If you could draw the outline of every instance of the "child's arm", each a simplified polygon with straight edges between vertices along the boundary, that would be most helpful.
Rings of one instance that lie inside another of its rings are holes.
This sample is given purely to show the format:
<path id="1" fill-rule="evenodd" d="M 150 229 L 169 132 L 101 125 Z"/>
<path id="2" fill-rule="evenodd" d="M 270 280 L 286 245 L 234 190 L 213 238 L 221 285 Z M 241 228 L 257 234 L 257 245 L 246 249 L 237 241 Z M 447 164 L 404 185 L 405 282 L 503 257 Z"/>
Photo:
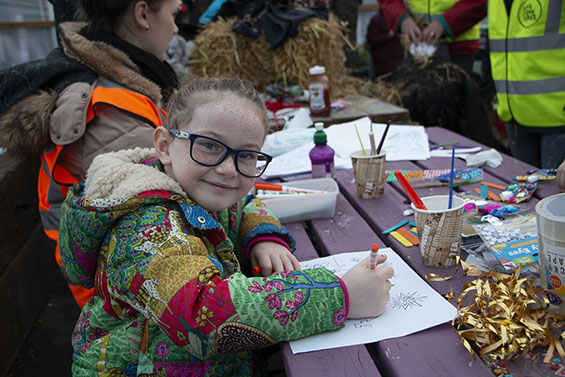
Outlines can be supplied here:
<path id="1" fill-rule="evenodd" d="M 298 265 L 297 259 L 291 255 L 295 248 L 295 242 L 292 236 L 271 211 L 261 200 L 253 197 L 246 197 L 241 211 L 240 222 L 238 225 L 238 233 L 239 244 L 243 252 L 242 257 L 245 265 L 254 266 L 259 266 L 265 271 L 262 275 L 267 276 L 266 271 L 282 271 L 279 266 L 286 266 L 288 270 L 297 269 Z M 268 259 L 272 260 L 272 263 L 267 262 Z"/>

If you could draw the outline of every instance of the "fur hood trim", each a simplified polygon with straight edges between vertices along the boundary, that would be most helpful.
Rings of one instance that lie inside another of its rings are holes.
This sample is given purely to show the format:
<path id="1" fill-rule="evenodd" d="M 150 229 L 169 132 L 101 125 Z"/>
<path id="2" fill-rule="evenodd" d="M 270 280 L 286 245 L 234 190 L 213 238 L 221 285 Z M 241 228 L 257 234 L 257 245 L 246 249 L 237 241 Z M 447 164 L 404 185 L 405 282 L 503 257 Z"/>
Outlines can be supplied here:
<path id="1" fill-rule="evenodd" d="M 93 161 L 87 173 L 84 193 L 84 197 L 88 199 L 120 199 L 129 198 L 144 192 L 154 190 L 164 190 L 174 192 L 187 197 L 181 187 L 174 179 L 152 166 L 141 163 L 155 156 L 155 150 L 148 148 L 136 148 L 98 155 Z"/>
<path id="2" fill-rule="evenodd" d="M 0 119 L 0 145 L 4 146 L 10 154 L 19 159 L 32 159 L 37 157 L 50 143 L 49 119 L 56 106 L 57 94 L 55 91 L 41 91 L 38 93 L 27 97 L 17 103 L 7 112 Z"/>

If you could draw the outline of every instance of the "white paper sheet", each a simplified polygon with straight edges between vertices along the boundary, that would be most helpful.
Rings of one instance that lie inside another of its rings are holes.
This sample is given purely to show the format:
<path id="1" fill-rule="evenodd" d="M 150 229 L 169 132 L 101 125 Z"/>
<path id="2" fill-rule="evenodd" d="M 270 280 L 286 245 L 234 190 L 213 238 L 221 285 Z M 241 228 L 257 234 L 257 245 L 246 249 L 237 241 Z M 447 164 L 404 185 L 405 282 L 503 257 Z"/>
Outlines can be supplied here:
<path id="1" fill-rule="evenodd" d="M 391 125 L 382 148 L 387 152 L 386 161 L 413 160 L 422 160 L 430 158 L 428 137 L 423 126 Z M 369 132 L 370 128 L 370 119 L 366 117 L 352 122 L 333 125 L 325 129 L 328 139 L 328 143 L 336 153 L 334 161 L 335 169 L 348 169 L 352 168 L 350 153 L 362 149 L 353 124 L 356 124 L 365 149 L 370 150 Z M 315 146 L 311 140 L 305 144 L 283 154 L 276 156 L 268 166 L 262 177 L 264 179 L 294 175 L 311 171 L 311 164 L 308 153 Z M 377 147 L 387 124 L 373 123 L 373 131 Z"/>
<path id="2" fill-rule="evenodd" d="M 435 291 L 421 278 L 390 248 L 378 250 L 380 254 L 387 254 L 387 261 L 383 264 L 394 267 L 395 273 L 391 281 L 394 285 L 390 292 L 390 300 L 383 315 L 374 318 L 347 320 L 344 328 L 336 331 L 330 331 L 289 342 L 293 353 L 300 353 L 324 349 L 376 342 L 386 339 L 404 336 L 453 320 L 457 314 L 456 308 Z M 300 263 L 302 268 L 326 267 L 341 277 L 355 264 L 361 261 L 369 255 L 369 251 L 345 253 Z"/>
<path id="3" fill-rule="evenodd" d="M 386 161 L 414 160 L 422 160 L 429 159 L 430 157 L 428 136 L 423 126 L 399 125 L 391 125 L 388 131 L 382 148 L 387 151 Z M 337 124 L 328 127 L 325 131 L 328 137 L 328 144 L 342 157 L 349 158 L 350 153 L 361 149 L 361 145 L 354 126 L 356 124 L 364 149 L 370 151 L 370 142 L 369 135 L 371 122 L 369 117 L 364 117 L 352 122 Z M 379 123 L 373 123 L 373 131 L 375 139 L 375 145 L 378 146 L 387 124 Z"/>
<path id="4" fill-rule="evenodd" d="M 263 179 L 267 179 L 303 173 L 311 171 L 311 162 L 309 156 L 309 151 L 314 147 L 314 143 L 311 142 L 283 154 L 274 158 L 261 177 Z M 336 154 L 334 158 L 334 165 L 335 169 L 346 169 L 352 167 L 350 157 L 342 158 Z"/>

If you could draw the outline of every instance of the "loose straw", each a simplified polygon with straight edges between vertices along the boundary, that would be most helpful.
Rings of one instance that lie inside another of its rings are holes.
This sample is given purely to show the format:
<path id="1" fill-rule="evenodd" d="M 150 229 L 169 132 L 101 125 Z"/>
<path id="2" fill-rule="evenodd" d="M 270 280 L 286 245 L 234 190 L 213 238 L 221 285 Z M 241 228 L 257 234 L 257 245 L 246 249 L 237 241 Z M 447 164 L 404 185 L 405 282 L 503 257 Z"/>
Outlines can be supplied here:
<path id="1" fill-rule="evenodd" d="M 364 148 L 359 132 L 357 127 L 356 123 L 354 123 L 354 127 L 359 141 L 360 143 L 363 155 L 365 156 L 367 155 Z"/>

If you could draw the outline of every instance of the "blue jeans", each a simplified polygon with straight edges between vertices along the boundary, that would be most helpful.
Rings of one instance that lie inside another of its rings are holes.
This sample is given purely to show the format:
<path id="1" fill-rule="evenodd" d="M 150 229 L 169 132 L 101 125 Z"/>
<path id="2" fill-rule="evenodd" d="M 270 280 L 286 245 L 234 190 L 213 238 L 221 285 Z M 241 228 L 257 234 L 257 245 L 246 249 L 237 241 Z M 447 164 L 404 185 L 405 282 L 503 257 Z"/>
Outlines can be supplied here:
<path id="1" fill-rule="evenodd" d="M 542 132 L 535 127 L 526 127 L 518 125 L 515 121 L 506 122 L 506 127 L 510 149 L 513 156 L 522 161 L 539 168 L 550 169 L 556 169 L 565 159 L 565 127 L 559 127 L 560 133 L 546 133 Z"/>

